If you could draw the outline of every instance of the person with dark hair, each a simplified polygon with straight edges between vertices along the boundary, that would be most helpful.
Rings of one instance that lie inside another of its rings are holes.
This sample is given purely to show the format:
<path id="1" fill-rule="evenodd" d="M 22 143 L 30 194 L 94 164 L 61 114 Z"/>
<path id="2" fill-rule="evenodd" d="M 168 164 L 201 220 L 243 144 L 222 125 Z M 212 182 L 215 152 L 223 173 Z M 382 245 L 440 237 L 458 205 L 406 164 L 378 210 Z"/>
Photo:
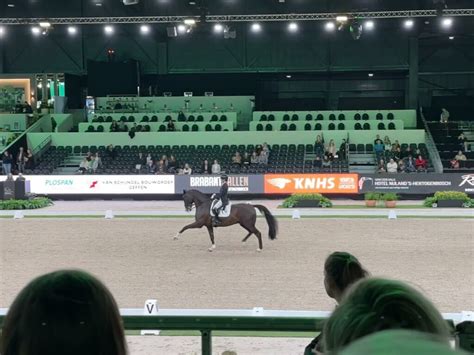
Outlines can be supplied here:
<path id="1" fill-rule="evenodd" d="M 6 150 L 3 154 L 2 159 L 2 164 L 3 174 L 6 175 L 10 174 L 12 169 L 12 165 L 13 159 L 12 155 L 7 151 Z"/>
<path id="2" fill-rule="evenodd" d="M 0 339 L 0 354 L 5 355 L 65 355 L 102 355 L 106 354 L 127 355 L 127 349 L 122 322 L 117 305 L 112 295 L 105 285 L 93 276 L 85 272 L 76 270 L 61 270 L 40 276 L 29 283 L 16 297 L 5 318 Z"/>
<path id="3" fill-rule="evenodd" d="M 447 342 L 450 335 L 448 325 L 434 305 L 418 291 L 404 283 L 398 281 L 375 278 L 360 281 L 353 285 L 349 291 L 344 295 L 342 301 L 325 324 L 324 328 L 323 345 L 326 352 L 337 353 L 342 349 L 356 340 L 374 333 L 387 330 L 412 330 L 434 335 L 441 341 Z"/>
<path id="4" fill-rule="evenodd" d="M 206 159 L 205 158 L 201 167 L 201 173 L 204 174 L 211 174 L 211 166 L 208 160 Z"/>
<path id="5" fill-rule="evenodd" d="M 358 281 L 369 276 L 369 274 L 362 266 L 356 257 L 349 253 L 345 252 L 334 252 L 327 257 L 324 266 L 324 284 L 327 295 L 338 303 L 340 302 L 344 293 L 349 286 Z M 323 346 L 322 341 L 323 335 L 322 331 L 305 349 L 305 355 L 323 353 Z"/>
<path id="6" fill-rule="evenodd" d="M 25 166 L 26 160 L 25 152 L 23 147 L 20 147 L 17 156 L 16 161 L 18 172 L 23 173 L 24 173 Z"/>

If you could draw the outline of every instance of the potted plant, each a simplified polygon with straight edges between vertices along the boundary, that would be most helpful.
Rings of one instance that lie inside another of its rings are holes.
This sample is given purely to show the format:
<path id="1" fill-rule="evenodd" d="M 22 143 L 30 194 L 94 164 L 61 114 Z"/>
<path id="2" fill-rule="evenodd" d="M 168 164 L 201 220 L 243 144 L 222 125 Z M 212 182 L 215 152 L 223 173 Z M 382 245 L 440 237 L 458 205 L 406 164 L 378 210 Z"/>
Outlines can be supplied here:
<path id="1" fill-rule="evenodd" d="M 364 198 L 366 207 L 376 207 L 377 203 L 380 199 L 380 193 L 370 192 L 369 193 L 365 193 Z"/>
<path id="2" fill-rule="evenodd" d="M 320 194 L 294 194 L 289 197 L 285 199 L 282 205 L 285 208 L 293 208 L 297 207 L 302 208 L 313 207 L 332 207 L 331 201 L 326 197 Z"/>
<path id="3" fill-rule="evenodd" d="M 387 193 L 382 195 L 382 200 L 386 201 L 385 202 L 385 207 L 389 208 L 393 208 L 396 207 L 396 202 L 398 199 L 398 195 L 395 193 Z"/>
<path id="4" fill-rule="evenodd" d="M 467 194 L 463 192 L 453 191 L 440 191 L 435 193 L 434 198 L 436 199 L 437 207 L 448 208 L 459 208 L 463 207 L 465 203 L 469 202 L 469 198 Z"/>

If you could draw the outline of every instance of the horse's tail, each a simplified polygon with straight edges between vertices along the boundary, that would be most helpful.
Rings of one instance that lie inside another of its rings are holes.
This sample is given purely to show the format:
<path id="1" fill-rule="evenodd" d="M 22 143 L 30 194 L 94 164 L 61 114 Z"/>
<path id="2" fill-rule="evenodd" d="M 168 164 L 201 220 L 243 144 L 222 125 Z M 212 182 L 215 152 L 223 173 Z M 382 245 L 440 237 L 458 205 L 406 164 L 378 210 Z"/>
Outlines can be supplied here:
<path id="1" fill-rule="evenodd" d="M 252 205 L 256 208 L 262 213 L 264 214 L 266 220 L 269 227 L 269 239 L 274 240 L 275 240 L 278 232 L 278 224 L 276 219 L 266 207 L 262 205 Z"/>

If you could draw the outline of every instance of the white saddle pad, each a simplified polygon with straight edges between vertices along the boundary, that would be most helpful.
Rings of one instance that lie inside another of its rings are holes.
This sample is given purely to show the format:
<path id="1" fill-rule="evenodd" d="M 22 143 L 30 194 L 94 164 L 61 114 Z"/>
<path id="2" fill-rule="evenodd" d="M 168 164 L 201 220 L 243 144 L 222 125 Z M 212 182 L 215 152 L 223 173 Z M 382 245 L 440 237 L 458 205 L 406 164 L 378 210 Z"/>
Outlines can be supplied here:
<path id="1" fill-rule="evenodd" d="M 228 204 L 224 209 L 220 210 L 218 218 L 219 217 L 223 217 L 221 218 L 229 217 L 231 210 L 231 203 L 230 200 Z M 219 204 L 220 206 L 220 200 L 214 200 L 211 204 L 210 212 L 211 216 L 214 216 L 214 211 L 213 211 L 216 205 Z"/>

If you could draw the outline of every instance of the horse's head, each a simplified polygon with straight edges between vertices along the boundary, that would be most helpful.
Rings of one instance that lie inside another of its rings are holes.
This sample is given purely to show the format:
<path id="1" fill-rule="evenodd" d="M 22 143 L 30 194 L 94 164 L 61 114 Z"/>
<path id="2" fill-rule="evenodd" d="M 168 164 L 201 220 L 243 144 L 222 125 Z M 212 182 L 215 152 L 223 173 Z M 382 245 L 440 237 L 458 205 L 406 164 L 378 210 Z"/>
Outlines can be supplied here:
<path id="1" fill-rule="evenodd" d="M 193 207 L 194 202 L 194 198 L 191 193 L 190 193 L 185 190 L 183 190 L 183 197 L 185 209 L 187 212 L 191 212 Z"/>

